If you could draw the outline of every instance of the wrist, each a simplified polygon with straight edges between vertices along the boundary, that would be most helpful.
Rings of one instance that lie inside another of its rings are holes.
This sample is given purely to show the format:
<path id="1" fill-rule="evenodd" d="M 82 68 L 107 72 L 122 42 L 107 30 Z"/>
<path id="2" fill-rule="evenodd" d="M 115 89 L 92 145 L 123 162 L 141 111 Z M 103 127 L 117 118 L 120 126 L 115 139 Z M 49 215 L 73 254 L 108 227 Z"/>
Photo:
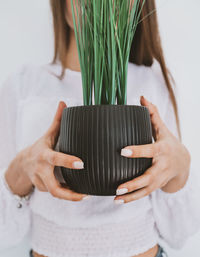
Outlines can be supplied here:
<path id="1" fill-rule="evenodd" d="M 23 167 L 23 163 L 24 153 L 22 152 L 20 152 L 11 163 L 5 173 L 5 181 L 7 184 L 11 192 L 19 196 L 25 196 L 29 194 L 32 190 L 33 189 L 33 185 L 31 181 L 28 176 Z"/>

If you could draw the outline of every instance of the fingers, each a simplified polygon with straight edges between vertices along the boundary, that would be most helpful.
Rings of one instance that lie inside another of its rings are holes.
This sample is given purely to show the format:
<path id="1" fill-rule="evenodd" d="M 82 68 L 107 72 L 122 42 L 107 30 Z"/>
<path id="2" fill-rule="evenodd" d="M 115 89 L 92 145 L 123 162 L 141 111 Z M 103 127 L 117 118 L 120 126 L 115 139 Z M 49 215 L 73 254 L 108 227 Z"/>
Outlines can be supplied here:
<path id="1" fill-rule="evenodd" d="M 48 130 L 47 129 L 46 136 L 49 137 L 50 137 L 52 146 L 54 146 L 56 142 L 59 135 L 61 121 L 62 117 L 62 113 L 65 107 L 66 109 L 67 105 L 62 101 L 60 101 L 55 115 L 52 123 Z"/>
<path id="2" fill-rule="evenodd" d="M 141 104 L 147 107 L 149 111 L 151 119 L 152 124 L 154 129 L 155 129 L 157 135 L 158 133 L 160 136 L 168 132 L 167 128 L 160 116 L 159 112 L 156 105 L 153 104 L 145 98 L 143 97 L 145 96 L 141 96 L 140 100 Z"/>
<path id="3" fill-rule="evenodd" d="M 48 162 L 50 164 L 54 166 L 60 166 L 72 169 L 82 169 L 84 168 L 84 164 L 82 160 L 79 158 L 78 157 L 67 154 L 66 154 L 52 150 L 53 149 L 47 149 L 43 152 L 43 156 L 42 158 Z"/>
<path id="4" fill-rule="evenodd" d="M 151 158 L 157 156 L 160 152 L 160 144 L 156 142 L 152 144 L 138 145 L 127 146 L 122 149 L 121 150 L 121 155 L 126 157 L 133 158 L 137 158 L 142 157 Z"/>
<path id="5" fill-rule="evenodd" d="M 118 188 L 116 192 L 117 195 L 121 195 L 122 194 L 131 192 L 147 186 L 151 184 L 152 182 L 152 178 L 150 174 L 144 174 L 140 176 L 123 184 L 121 184 Z"/>
<path id="6" fill-rule="evenodd" d="M 114 200 L 119 200 L 121 201 L 115 203 L 126 203 L 135 200 L 139 199 L 148 195 L 158 188 L 160 188 L 165 184 L 167 183 L 169 175 L 167 174 L 166 169 L 162 170 L 161 170 L 158 164 L 156 164 L 147 169 L 144 174 L 140 176 L 122 184 L 118 187 L 116 191 L 116 195 L 117 195 Z"/>
<path id="7" fill-rule="evenodd" d="M 156 175 L 159 171 L 159 169 L 155 164 L 148 169 L 146 170 L 144 174 L 131 180 L 124 183 L 120 185 L 117 189 L 116 194 L 119 195 L 126 193 L 128 193 L 142 188 L 150 185 L 154 182 Z"/>
<path id="8" fill-rule="evenodd" d="M 143 188 L 136 191 L 123 196 L 124 197 L 117 197 L 114 199 L 115 203 L 126 203 L 136 200 L 138 200 L 144 197 L 149 195 L 150 194 L 155 190 L 152 186 L 148 186 L 148 187 Z"/>
<path id="9" fill-rule="evenodd" d="M 54 197 L 66 200 L 77 201 L 83 200 L 87 195 L 77 193 L 69 189 L 62 187 L 58 181 L 56 179 L 53 173 L 53 169 L 52 171 L 46 170 L 46 171 L 40 174 L 41 178 L 47 189 L 51 194 Z"/>

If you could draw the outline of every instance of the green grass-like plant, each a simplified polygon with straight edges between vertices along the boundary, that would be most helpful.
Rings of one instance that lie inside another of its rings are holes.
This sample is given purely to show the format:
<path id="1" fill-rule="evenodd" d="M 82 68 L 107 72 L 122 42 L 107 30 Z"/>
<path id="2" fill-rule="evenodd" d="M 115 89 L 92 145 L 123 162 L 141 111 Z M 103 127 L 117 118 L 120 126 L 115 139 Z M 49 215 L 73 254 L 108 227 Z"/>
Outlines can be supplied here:
<path id="1" fill-rule="evenodd" d="M 82 77 L 83 101 L 84 105 L 93 105 L 93 94 L 94 96 L 94 104 L 117 104 L 125 105 L 127 102 L 127 77 L 129 56 L 132 42 L 139 20 L 140 14 L 146 0 L 75 0 L 71 0 L 74 28 L 77 46 Z"/>

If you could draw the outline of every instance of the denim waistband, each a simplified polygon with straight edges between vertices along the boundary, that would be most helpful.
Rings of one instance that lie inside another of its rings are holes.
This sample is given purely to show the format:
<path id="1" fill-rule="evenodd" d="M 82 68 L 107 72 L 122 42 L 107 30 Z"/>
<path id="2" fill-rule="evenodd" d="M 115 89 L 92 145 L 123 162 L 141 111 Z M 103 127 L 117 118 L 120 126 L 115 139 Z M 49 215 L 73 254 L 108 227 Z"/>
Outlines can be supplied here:
<path id="1" fill-rule="evenodd" d="M 161 245 L 158 245 L 158 251 L 155 257 L 168 257 L 167 253 L 165 251 Z M 33 257 L 32 250 L 30 252 L 30 257 Z"/>

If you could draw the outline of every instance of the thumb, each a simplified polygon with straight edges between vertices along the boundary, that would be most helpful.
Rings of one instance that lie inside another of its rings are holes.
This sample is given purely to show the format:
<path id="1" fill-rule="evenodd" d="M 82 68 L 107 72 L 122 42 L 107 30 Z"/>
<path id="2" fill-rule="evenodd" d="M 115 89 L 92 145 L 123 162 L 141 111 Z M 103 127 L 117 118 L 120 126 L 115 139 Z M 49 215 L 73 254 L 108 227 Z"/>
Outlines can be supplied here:
<path id="1" fill-rule="evenodd" d="M 141 96 L 140 100 L 141 104 L 142 105 L 148 108 L 150 114 L 152 126 L 152 128 L 154 131 L 154 137 L 158 138 L 157 137 L 159 136 L 160 137 L 166 134 L 167 132 L 168 131 L 166 126 L 162 119 L 161 119 L 157 106 L 153 104 L 145 98 L 143 97 L 145 96 Z"/>
<path id="2" fill-rule="evenodd" d="M 67 105 L 64 103 L 66 102 L 60 101 L 58 105 L 57 110 L 51 125 L 50 126 L 46 133 L 46 136 L 51 139 L 50 140 L 52 146 L 55 146 L 56 143 L 59 135 L 61 121 L 62 115 L 62 113 L 65 107 L 66 109 Z"/>

